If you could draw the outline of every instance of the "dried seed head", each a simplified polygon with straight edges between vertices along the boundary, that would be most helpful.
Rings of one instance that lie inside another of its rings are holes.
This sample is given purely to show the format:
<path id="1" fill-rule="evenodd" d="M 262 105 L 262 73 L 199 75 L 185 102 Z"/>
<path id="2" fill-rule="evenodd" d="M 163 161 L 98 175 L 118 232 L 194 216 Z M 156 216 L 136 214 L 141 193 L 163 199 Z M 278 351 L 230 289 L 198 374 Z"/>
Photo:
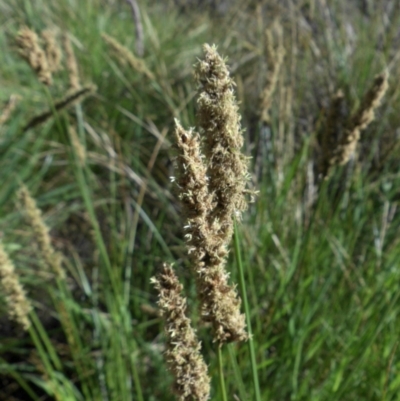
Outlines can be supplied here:
<path id="1" fill-rule="evenodd" d="M 333 152 L 330 163 L 331 166 L 336 165 L 343 165 L 347 163 L 353 153 L 360 138 L 361 131 L 363 130 L 373 121 L 375 109 L 380 105 L 382 99 L 388 88 L 388 74 L 384 73 L 375 77 L 373 85 L 364 97 L 358 110 L 351 119 L 349 124 L 346 128 L 342 139 L 335 150 Z"/>
<path id="2" fill-rule="evenodd" d="M 227 243 L 221 235 L 221 226 L 218 220 L 210 218 L 215 207 L 213 196 L 209 191 L 208 184 L 207 169 L 202 156 L 199 136 L 191 131 L 185 131 L 176 120 L 176 145 L 178 152 L 177 160 L 178 174 L 178 182 L 183 209 L 188 221 L 186 227 L 186 238 L 193 267 L 196 277 L 197 287 L 201 304 L 201 313 L 203 320 L 211 322 L 214 330 L 215 340 L 222 344 L 226 342 L 245 340 L 247 336 L 245 329 L 245 318 L 240 312 L 240 301 L 235 289 L 228 284 L 228 276 L 224 268 L 228 252 Z"/>
<path id="3" fill-rule="evenodd" d="M 199 136 L 185 130 L 177 123 L 176 132 L 178 155 L 179 183 L 184 210 L 188 218 L 186 238 L 196 278 L 201 307 L 202 318 L 212 323 L 215 340 L 221 345 L 226 342 L 244 340 L 248 338 L 245 329 L 245 317 L 240 311 L 240 300 L 235 288 L 228 284 L 228 275 L 225 270 L 227 248 L 232 236 L 234 217 L 240 218 L 242 212 L 247 208 L 246 193 L 246 184 L 248 180 L 247 159 L 242 155 L 240 150 L 243 145 L 243 138 L 240 125 L 240 118 L 233 90 L 234 85 L 224 61 L 217 53 L 215 46 L 204 45 L 204 59 L 197 64 L 195 76 L 199 85 L 198 116 L 201 133 L 204 137 L 204 145 L 208 164 L 204 163 Z"/>
<path id="4" fill-rule="evenodd" d="M 21 284 L 20 284 L 18 275 L 15 270 L 14 266 L 12 262 L 4 249 L 2 244 L 0 242 L 0 284 L 1 292 L 4 296 L 7 304 L 7 308 L 9 317 L 20 325 L 24 330 L 28 330 L 30 326 L 29 314 L 32 308 L 30 303 Z"/>
<path id="5" fill-rule="evenodd" d="M 333 153 L 339 142 L 340 135 L 340 131 L 342 128 L 344 120 L 342 109 L 344 98 L 343 90 L 338 90 L 333 97 L 327 114 L 326 127 L 325 131 L 322 133 L 321 144 L 321 148 L 322 152 L 320 157 L 319 168 L 319 173 L 322 179 L 328 176 L 334 162 Z"/>
<path id="6" fill-rule="evenodd" d="M 207 216 L 211 213 L 214 206 L 212 196 L 209 192 L 208 187 L 207 167 L 204 162 L 204 158 L 201 152 L 200 136 L 192 131 L 185 131 L 176 119 L 176 126 L 175 133 L 177 153 L 176 164 L 178 171 L 178 183 L 180 190 L 180 196 L 185 214 L 188 219 L 188 224 L 190 227 L 190 232 L 192 239 L 188 243 L 196 243 L 196 240 L 200 240 L 206 233 L 208 229 L 208 225 Z"/>
<path id="7" fill-rule="evenodd" d="M 44 30 L 41 34 L 43 41 L 45 45 L 45 50 L 48 64 L 49 68 L 52 73 L 59 71 L 61 66 L 62 52 L 60 47 L 57 43 L 55 30 Z"/>
<path id="8" fill-rule="evenodd" d="M 69 127 L 69 133 L 72 147 L 73 147 L 75 155 L 78 161 L 81 166 L 84 166 L 86 162 L 86 151 L 80 140 L 75 128 L 76 127 L 70 126 Z"/>
<path id="9" fill-rule="evenodd" d="M 365 129 L 374 119 L 375 115 L 374 114 L 376 108 L 379 107 L 380 103 L 388 88 L 388 80 L 389 76 L 387 72 L 376 76 L 372 86 L 369 90 L 364 97 L 360 106 L 357 112 L 353 117 L 351 121 L 350 127 L 354 129 L 357 128 L 361 131 Z"/>
<path id="10" fill-rule="evenodd" d="M 20 97 L 17 95 L 11 95 L 9 100 L 6 106 L 0 115 L 0 127 L 6 123 L 9 119 L 17 104 Z"/>
<path id="11" fill-rule="evenodd" d="M 37 75 L 39 80 L 43 83 L 48 86 L 52 84 L 52 80 L 51 71 L 49 67 L 45 53 L 39 44 L 39 40 L 37 34 L 33 31 L 26 27 L 23 27 L 19 32 L 16 38 L 16 42 L 20 53 L 22 57 L 26 60 Z"/>
<path id="12" fill-rule="evenodd" d="M 276 49 L 274 45 L 273 29 L 267 29 L 265 33 L 266 41 L 266 50 L 267 60 L 269 68 L 266 85 L 261 95 L 261 119 L 264 123 L 269 124 L 270 120 L 269 112 L 272 104 L 272 100 L 278 81 L 285 55 L 285 50 L 282 41 L 282 31 L 280 25 L 275 25 L 274 30 L 277 31 L 279 40 Z"/>
<path id="13" fill-rule="evenodd" d="M 191 325 L 190 319 L 186 315 L 186 300 L 181 294 L 183 288 L 173 270 L 169 265 L 164 264 L 162 272 L 155 278 L 151 280 L 158 292 L 159 301 L 158 305 L 165 320 L 165 330 L 167 337 L 167 349 L 165 356 L 168 367 L 175 377 L 174 389 L 178 396 L 180 401 L 205 401 L 209 399 L 210 387 L 210 379 L 207 373 L 207 367 L 200 352 L 201 345 Z"/>
<path id="14" fill-rule="evenodd" d="M 81 86 L 79 76 L 79 71 L 77 62 L 73 48 L 69 37 L 67 33 L 64 33 L 63 38 L 63 45 L 65 53 L 66 59 L 66 65 L 69 77 L 69 89 L 72 91 L 77 91 L 81 89 Z"/>
<path id="15" fill-rule="evenodd" d="M 49 233 L 49 229 L 43 221 L 42 214 L 36 203 L 25 186 L 21 186 L 17 194 L 25 213 L 26 220 L 32 229 L 35 235 L 35 240 L 37 243 L 39 248 L 40 254 L 48 269 L 60 279 L 65 279 L 65 273 L 62 267 L 62 258 L 61 254 L 55 251 L 51 243 L 51 238 Z"/>
<path id="16" fill-rule="evenodd" d="M 209 180 L 209 191 L 213 194 L 216 205 L 211 218 L 220 222 L 221 226 L 220 234 L 222 242 L 230 242 L 233 230 L 233 217 L 240 219 L 242 213 L 247 207 L 246 192 L 246 185 L 249 178 L 248 167 L 248 159 L 240 152 L 244 142 L 240 122 L 240 117 L 233 89 L 234 85 L 224 60 L 218 54 L 215 46 L 204 45 L 204 59 L 198 62 L 195 75 L 199 85 L 198 116 L 201 133 L 205 138 L 205 152 L 209 162 L 208 168 Z"/>
<path id="17" fill-rule="evenodd" d="M 152 72 L 148 68 L 144 60 L 136 57 L 132 52 L 120 43 L 114 38 L 104 33 L 101 36 L 106 43 L 113 49 L 122 64 L 127 63 L 134 70 L 144 75 L 151 80 L 154 80 L 154 76 Z"/>

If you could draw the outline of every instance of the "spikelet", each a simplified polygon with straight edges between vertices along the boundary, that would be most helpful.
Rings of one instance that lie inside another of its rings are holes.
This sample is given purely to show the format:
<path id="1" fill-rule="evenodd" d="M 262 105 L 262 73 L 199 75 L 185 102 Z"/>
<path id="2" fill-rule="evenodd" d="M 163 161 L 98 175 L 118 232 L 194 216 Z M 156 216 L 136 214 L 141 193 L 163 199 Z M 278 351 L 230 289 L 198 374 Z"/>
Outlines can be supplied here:
<path id="1" fill-rule="evenodd" d="M 200 60 L 197 66 L 195 76 L 199 85 L 198 112 L 198 119 L 202 134 L 205 138 L 205 153 L 208 160 L 209 190 L 214 196 L 216 203 L 212 219 L 220 224 L 221 241 L 230 242 L 233 230 L 233 217 L 240 219 L 242 212 L 247 209 L 246 186 L 249 179 L 248 166 L 248 159 L 240 152 L 244 142 L 240 122 L 241 118 L 238 112 L 238 107 L 233 90 L 234 84 L 224 61 L 217 52 L 215 46 L 210 46 L 206 44 L 203 48 L 205 54 L 204 60 Z"/>
<path id="2" fill-rule="evenodd" d="M 48 86 L 52 85 L 52 77 L 45 53 L 39 44 L 39 39 L 36 33 L 28 28 L 24 26 L 19 32 L 16 38 L 16 42 L 19 49 L 20 54 L 28 63 L 38 76 L 39 81 Z"/>
<path id="3" fill-rule="evenodd" d="M 164 264 L 162 272 L 156 278 L 152 278 L 151 280 L 158 292 L 158 305 L 165 320 L 165 330 L 167 337 L 167 349 L 165 356 L 168 367 L 175 377 L 174 389 L 180 401 L 205 401 L 209 399 L 210 387 L 210 379 L 207 373 L 207 367 L 200 352 L 201 345 L 197 338 L 196 334 L 191 325 L 190 319 L 186 315 L 187 304 L 186 299 L 182 297 L 181 293 L 183 288 L 170 265 Z"/>
<path id="4" fill-rule="evenodd" d="M 24 330 L 28 330 L 30 326 L 29 314 L 32 308 L 30 303 L 21 284 L 20 284 L 18 275 L 15 270 L 13 263 L 10 259 L 0 242 L 0 290 L 4 297 L 7 304 L 7 308 L 9 317 L 20 325 Z"/>
<path id="5" fill-rule="evenodd" d="M 19 99 L 20 99 L 18 95 L 11 95 L 9 100 L 6 106 L 0 115 L 0 127 L 6 123 L 9 119 L 17 104 Z"/>
<path id="6" fill-rule="evenodd" d="M 56 36 L 56 32 L 50 29 L 42 31 L 41 36 L 45 45 L 46 58 L 48 63 L 49 69 L 52 73 L 59 71 L 61 66 L 62 52 L 60 47 L 57 43 Z"/>
<path id="7" fill-rule="evenodd" d="M 74 152 L 80 165 L 80 166 L 84 166 L 86 162 L 86 151 L 80 140 L 76 131 L 75 127 L 69 125 L 69 129 L 68 129 L 72 146 L 74 150 Z"/>
<path id="8" fill-rule="evenodd" d="M 279 43 L 275 50 L 272 29 L 267 29 L 265 33 L 266 41 L 266 52 L 268 60 L 269 70 L 265 87 L 261 94 L 261 121 L 266 124 L 270 124 L 270 117 L 269 113 L 272 103 L 272 99 L 277 85 L 283 62 L 285 55 L 285 50 L 282 43 L 282 36 L 281 27 L 278 25 L 276 29 L 279 35 Z"/>
<path id="9" fill-rule="evenodd" d="M 77 62 L 70 39 L 67 33 L 63 33 L 63 46 L 66 58 L 66 65 L 68 73 L 69 79 L 69 90 L 73 92 L 81 90 L 81 86 L 79 76 L 79 71 Z"/>
<path id="10" fill-rule="evenodd" d="M 329 166 L 339 165 L 343 165 L 347 163 L 353 153 L 360 138 L 361 131 L 363 130 L 373 121 L 375 109 L 380 105 L 382 99 L 388 88 L 388 73 L 386 72 L 375 77 L 373 85 L 364 97 L 359 108 L 350 120 L 350 124 L 345 128 L 343 137 L 338 145 L 333 151 L 329 161 Z"/>
<path id="11" fill-rule="evenodd" d="M 152 72 L 148 68 L 146 64 L 143 59 L 140 59 L 134 56 L 131 51 L 121 44 L 114 38 L 104 33 L 101 35 L 104 40 L 115 52 L 121 62 L 123 63 L 127 62 L 130 67 L 134 70 L 144 75 L 151 80 L 154 80 L 154 76 Z"/>
<path id="12" fill-rule="evenodd" d="M 214 331 L 215 340 L 221 345 L 226 342 L 247 340 L 244 316 L 240 312 L 240 303 L 235 288 L 228 285 L 228 276 L 224 268 L 228 252 L 226 243 L 221 240 L 218 233 L 220 225 L 210 219 L 215 204 L 213 197 L 208 188 L 207 168 L 205 164 L 201 153 L 199 136 L 191 131 L 185 131 L 176 120 L 176 145 L 178 152 L 176 162 L 178 169 L 178 182 L 183 209 L 188 221 L 186 227 L 186 239 L 196 279 L 197 287 L 201 305 L 201 315 L 203 320 L 211 323 Z"/>
<path id="13" fill-rule="evenodd" d="M 23 129 L 24 132 L 46 121 L 54 115 L 54 111 L 60 111 L 69 107 L 82 101 L 89 96 L 95 93 L 97 89 L 95 85 L 88 85 L 84 87 L 68 93 L 65 97 L 55 102 L 52 109 L 47 110 L 40 114 L 34 117 L 27 123 Z"/>
<path id="14" fill-rule="evenodd" d="M 239 113 L 233 90 L 234 85 L 224 61 L 217 53 L 215 46 L 204 45 L 204 59 L 199 61 L 196 67 L 195 76 L 199 85 L 198 112 L 198 119 L 207 159 L 207 164 L 201 152 L 201 142 L 197 134 L 193 135 L 192 131 L 185 131 L 177 122 L 175 134 L 178 152 L 177 163 L 179 171 L 178 184 L 180 188 L 184 212 L 187 216 L 186 236 L 193 267 L 196 274 L 197 286 L 201 303 L 201 313 L 203 320 L 211 322 L 214 332 L 214 340 L 221 345 L 227 342 L 244 340 L 248 338 L 245 328 L 245 317 L 240 311 L 240 299 L 234 286 L 229 285 L 229 275 L 225 269 L 228 247 L 233 232 L 234 218 L 240 219 L 242 212 L 247 208 L 246 187 L 249 176 L 247 168 L 247 160 L 240 151 L 243 144 Z"/>
<path id="15" fill-rule="evenodd" d="M 62 267 L 62 258 L 61 254 L 55 251 L 51 243 L 51 238 L 49 233 L 49 229 L 43 221 L 42 214 L 28 190 L 25 186 L 21 186 L 17 194 L 19 200 L 24 210 L 25 218 L 35 234 L 35 240 L 38 245 L 40 254 L 47 268 L 59 279 L 65 279 L 65 273 Z"/>

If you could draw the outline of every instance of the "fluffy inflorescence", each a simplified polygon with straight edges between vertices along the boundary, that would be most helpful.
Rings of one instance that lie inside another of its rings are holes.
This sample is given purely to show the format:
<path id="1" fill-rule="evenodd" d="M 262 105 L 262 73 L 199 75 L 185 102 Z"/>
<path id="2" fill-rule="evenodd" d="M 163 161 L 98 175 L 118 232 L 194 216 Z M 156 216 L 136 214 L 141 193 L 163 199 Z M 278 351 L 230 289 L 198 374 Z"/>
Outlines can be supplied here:
<path id="1" fill-rule="evenodd" d="M 0 245 L 0 284 L 1 292 L 4 296 L 6 301 L 8 314 L 12 320 L 16 322 L 25 330 L 29 329 L 30 325 L 29 314 L 31 310 L 31 305 L 20 282 L 12 262 L 1 244 Z"/>
<path id="2" fill-rule="evenodd" d="M 216 205 L 213 194 L 209 192 L 207 170 L 201 151 L 199 135 L 190 131 L 186 131 L 177 123 L 175 134 L 178 151 L 177 162 L 179 179 L 178 184 L 181 190 L 180 198 L 188 221 L 186 228 L 186 238 L 193 267 L 196 277 L 198 291 L 201 304 L 201 313 L 203 320 L 210 322 L 213 326 L 215 338 L 220 344 L 227 342 L 245 340 L 247 336 L 245 329 L 245 318 L 240 312 L 240 301 L 234 287 L 228 284 L 228 275 L 225 270 L 226 257 L 228 253 L 227 242 L 221 240 L 221 227 L 219 221 L 211 218 Z"/>
<path id="3" fill-rule="evenodd" d="M 210 379 L 207 373 L 207 367 L 200 352 L 201 345 L 196 336 L 195 332 L 191 326 L 190 320 L 186 315 L 186 300 L 181 294 L 183 288 L 170 265 L 164 264 L 163 269 L 156 278 L 152 278 L 152 282 L 157 290 L 159 295 L 159 299 L 158 303 L 161 313 L 165 320 L 165 330 L 167 337 L 167 350 L 165 354 L 167 364 L 175 378 L 174 389 L 178 396 L 180 401 L 205 401 L 209 399 L 210 387 Z"/>
<path id="4" fill-rule="evenodd" d="M 59 253 L 55 251 L 51 243 L 51 238 L 49 233 L 49 229 L 43 221 L 42 214 L 36 203 L 25 186 L 22 186 L 17 194 L 25 213 L 26 220 L 32 229 L 35 235 L 35 239 L 38 245 L 41 256 L 47 267 L 58 279 L 65 279 L 65 273 L 62 267 L 62 257 Z"/>
<path id="5" fill-rule="evenodd" d="M 48 64 L 49 68 L 52 73 L 59 71 L 61 67 L 62 52 L 60 47 L 57 42 L 56 37 L 56 32 L 53 30 L 47 29 L 49 30 L 44 30 L 41 34 L 43 40 L 45 45 L 45 51 Z"/>
<path id="6" fill-rule="evenodd" d="M 195 75 L 199 85 L 198 112 L 198 117 L 201 133 L 205 139 L 205 153 L 208 160 L 209 190 L 213 195 L 216 204 L 211 218 L 219 221 L 221 226 L 220 232 L 222 242 L 230 241 L 233 229 L 233 217 L 240 218 L 242 212 L 247 209 L 246 186 L 248 179 L 248 167 L 247 158 L 240 152 L 244 142 L 240 122 L 241 118 L 238 112 L 238 107 L 233 90 L 234 84 L 224 61 L 217 52 L 215 46 L 204 45 L 204 60 L 199 61 Z"/>
<path id="7" fill-rule="evenodd" d="M 199 84 L 198 117 L 201 136 L 190 131 L 186 131 L 177 123 L 175 134 L 178 153 L 177 159 L 178 173 L 178 180 L 183 208 L 188 220 L 186 228 L 186 237 L 192 264 L 196 276 L 198 292 L 200 297 L 202 318 L 212 324 L 215 340 L 221 345 L 226 342 L 246 340 L 245 317 L 240 311 L 240 300 L 235 287 L 229 284 L 229 275 L 225 269 L 228 246 L 232 236 L 235 217 L 240 218 L 242 212 L 247 208 L 246 193 L 246 184 L 248 179 L 247 160 L 242 154 L 243 138 L 240 123 L 240 118 L 233 90 L 234 85 L 224 61 L 218 54 L 214 46 L 204 45 L 205 56 L 196 66 L 196 78 Z M 204 146 L 205 156 L 201 153 Z"/>
<path id="8" fill-rule="evenodd" d="M 19 32 L 16 38 L 16 42 L 19 49 L 21 55 L 28 63 L 37 75 L 39 80 L 43 83 L 48 86 L 52 84 L 52 76 L 51 71 L 49 67 L 46 55 L 44 51 L 41 47 L 39 43 L 39 39 L 36 33 L 30 29 L 24 26 Z"/>

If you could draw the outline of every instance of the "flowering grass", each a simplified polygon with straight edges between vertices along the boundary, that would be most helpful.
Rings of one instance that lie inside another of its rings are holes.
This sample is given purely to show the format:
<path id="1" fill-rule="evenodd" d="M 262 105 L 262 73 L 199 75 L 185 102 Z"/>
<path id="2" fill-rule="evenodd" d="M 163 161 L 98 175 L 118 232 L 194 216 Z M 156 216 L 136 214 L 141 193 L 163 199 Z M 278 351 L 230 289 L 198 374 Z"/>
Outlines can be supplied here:
<path id="1" fill-rule="evenodd" d="M 178 301 L 196 329 L 210 381 L 210 400 L 395 400 L 400 389 L 398 340 L 400 307 L 399 278 L 398 154 L 399 100 L 397 42 L 400 13 L 392 0 L 362 6 L 355 2 L 274 2 L 233 4 L 226 12 L 179 8 L 160 2 L 139 2 L 145 54 L 135 54 L 136 38 L 129 5 L 97 0 L 30 3 L 18 0 L 14 4 L 0 3 L 0 179 L 0 233 L 6 270 L 19 274 L 13 288 L 0 292 L 0 397 L 21 400 L 171 400 L 174 380 L 163 357 L 172 344 L 164 332 L 156 290 L 149 280 L 163 272 L 162 264 L 172 262 L 187 301 Z M 214 341 L 218 325 L 204 318 L 202 303 L 198 298 L 193 262 L 187 254 L 185 219 L 199 217 L 188 215 L 181 203 L 192 199 L 190 194 L 179 200 L 180 179 L 173 162 L 175 141 L 181 141 L 181 152 L 206 131 L 212 134 L 197 162 L 212 160 L 213 164 L 193 169 L 211 190 L 197 200 L 200 209 L 215 206 L 210 221 L 220 221 L 218 236 L 226 262 L 223 275 L 231 292 L 242 297 L 241 312 L 251 324 L 251 340 L 217 347 Z M 228 243 L 232 233 L 221 210 L 226 200 L 235 200 L 231 210 L 242 210 L 241 194 L 231 194 L 231 185 L 218 190 L 224 175 L 242 181 L 242 169 L 220 170 L 228 147 L 216 133 L 222 130 L 231 133 L 238 128 L 243 138 L 228 144 L 229 151 L 248 165 L 249 176 L 244 177 L 260 192 L 237 225 L 234 243 Z M 28 189 L 48 233 L 46 241 L 54 255 L 61 255 L 65 278 L 57 279 L 45 268 L 40 245 L 16 195 L 22 184 Z M 24 26 L 35 32 L 43 56 L 49 50 L 42 32 L 57 32 L 54 38 L 63 54 L 60 69 L 51 67 L 51 86 L 44 69 L 23 54 L 15 38 Z M 321 155 L 348 141 L 349 128 L 357 129 L 357 143 L 340 163 L 329 163 L 328 179 L 320 180 Z M 106 33 L 134 55 L 146 69 L 133 68 L 101 37 Z M 29 323 L 9 307 L 11 296 L 18 293 L 29 301 Z M 221 104 L 226 117 L 235 108 L 242 119 L 224 129 L 224 116 L 211 123 L 209 118 Z M 215 43 L 230 73 L 229 78 L 211 53 L 204 61 L 203 43 Z M 222 77 L 227 98 L 217 97 L 215 76 Z M 66 37 L 73 52 L 75 66 L 67 62 Z M 238 104 L 231 106 L 227 99 L 233 94 Z M 373 107 L 374 119 L 362 112 Z M 72 96 L 88 89 L 89 97 Z M 238 148 L 252 159 L 241 159 Z"/>

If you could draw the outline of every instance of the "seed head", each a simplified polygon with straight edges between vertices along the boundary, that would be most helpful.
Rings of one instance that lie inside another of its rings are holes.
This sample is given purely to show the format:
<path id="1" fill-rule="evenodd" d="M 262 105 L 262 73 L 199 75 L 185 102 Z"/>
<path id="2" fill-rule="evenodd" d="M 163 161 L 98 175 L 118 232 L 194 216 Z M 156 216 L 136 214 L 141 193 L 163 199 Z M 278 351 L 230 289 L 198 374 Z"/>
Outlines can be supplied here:
<path id="1" fill-rule="evenodd" d="M 210 379 L 207 373 L 207 367 L 200 352 L 201 345 L 191 325 L 190 319 L 186 315 L 187 303 L 185 298 L 181 294 L 183 288 L 170 265 L 164 264 L 163 269 L 159 275 L 151 280 L 158 292 L 158 305 L 165 322 L 165 330 L 167 338 L 167 349 L 165 356 L 168 367 L 175 377 L 174 389 L 180 401 L 205 401 L 209 399 L 210 387 Z"/>

